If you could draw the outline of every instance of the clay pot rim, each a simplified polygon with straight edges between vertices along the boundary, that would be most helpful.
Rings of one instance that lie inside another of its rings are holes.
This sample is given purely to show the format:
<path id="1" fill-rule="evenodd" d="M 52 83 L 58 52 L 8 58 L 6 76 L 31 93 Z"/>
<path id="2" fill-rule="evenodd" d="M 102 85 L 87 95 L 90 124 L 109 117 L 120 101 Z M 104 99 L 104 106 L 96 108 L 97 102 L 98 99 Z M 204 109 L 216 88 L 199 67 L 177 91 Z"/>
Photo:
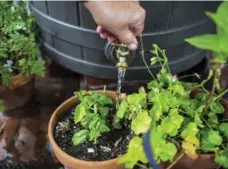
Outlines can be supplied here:
<path id="1" fill-rule="evenodd" d="M 66 112 L 64 110 L 61 112 L 62 107 L 63 107 L 71 103 L 75 103 L 74 104 L 78 102 L 78 100 L 76 96 L 72 96 L 57 107 L 57 108 L 52 115 L 49 121 L 48 126 L 48 137 L 53 150 L 55 153 L 55 149 L 58 153 L 62 153 L 63 156 L 70 161 L 72 161 L 87 164 L 92 165 L 108 163 L 116 162 L 119 158 L 119 157 L 113 159 L 102 161 L 88 161 L 79 159 L 72 156 L 63 151 L 57 144 L 55 140 L 53 135 L 54 131 L 54 128 L 57 120 L 59 116 Z M 113 94 L 115 94 L 115 92 L 111 90 L 106 90 L 106 93 L 109 94 L 110 94 L 109 96 Z M 97 92 L 103 92 L 103 90 L 94 90 Z M 72 106 L 68 106 L 68 108 L 70 107 Z"/>
<path id="2" fill-rule="evenodd" d="M 33 75 L 29 76 L 27 76 L 21 73 L 18 74 L 13 76 L 12 75 L 11 80 L 12 82 L 8 85 L 10 86 L 2 86 L 4 85 L 0 84 L 0 91 L 2 91 L 8 89 L 13 89 L 19 86 L 21 86 L 29 82 L 33 79 L 34 76 Z"/>

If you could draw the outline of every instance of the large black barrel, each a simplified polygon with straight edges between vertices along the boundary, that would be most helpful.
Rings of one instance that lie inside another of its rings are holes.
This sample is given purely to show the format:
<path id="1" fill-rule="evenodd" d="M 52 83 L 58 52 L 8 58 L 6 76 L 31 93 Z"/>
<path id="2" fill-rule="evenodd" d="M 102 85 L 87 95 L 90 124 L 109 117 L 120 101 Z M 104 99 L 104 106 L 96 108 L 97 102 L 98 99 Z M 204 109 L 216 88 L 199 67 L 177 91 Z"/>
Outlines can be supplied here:
<path id="1" fill-rule="evenodd" d="M 106 57 L 104 53 L 104 48 L 106 44 L 106 40 L 102 40 L 96 32 L 96 25 L 87 9 L 81 3 L 72 1 L 31 1 L 30 6 L 36 17 L 37 22 L 41 30 L 41 35 L 42 43 L 47 54 L 62 65 L 76 72 L 87 75 L 108 79 L 116 79 L 117 75 L 117 71 L 115 67 L 115 63 L 110 62 Z M 149 51 L 152 47 L 151 43 L 156 43 L 167 50 L 167 54 L 169 58 L 172 73 L 179 73 L 192 67 L 204 59 L 204 52 L 189 45 L 184 42 L 185 38 L 204 33 L 214 32 L 214 25 L 205 14 L 205 10 L 216 11 L 217 8 L 220 2 L 212 1 L 205 2 L 201 1 L 197 2 L 185 1 L 167 1 L 142 1 L 141 4 L 145 9 L 147 13 L 145 28 L 143 35 L 144 47 L 147 52 L 146 57 L 148 64 L 151 56 Z M 138 50 L 126 74 L 128 80 L 144 80 L 150 78 L 150 77 Z M 158 71 L 159 66 L 154 66 L 150 68 L 154 72 Z"/>

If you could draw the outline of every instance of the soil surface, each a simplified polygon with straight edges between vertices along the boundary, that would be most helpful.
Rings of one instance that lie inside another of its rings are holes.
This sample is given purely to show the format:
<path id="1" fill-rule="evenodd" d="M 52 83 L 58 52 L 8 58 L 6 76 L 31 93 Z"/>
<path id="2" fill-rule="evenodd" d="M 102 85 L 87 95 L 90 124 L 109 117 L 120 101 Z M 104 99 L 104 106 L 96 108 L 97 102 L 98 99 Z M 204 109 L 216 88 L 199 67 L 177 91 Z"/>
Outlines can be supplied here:
<path id="1" fill-rule="evenodd" d="M 54 131 L 54 138 L 56 142 L 61 148 L 64 151 L 68 154 L 74 157 L 82 160 L 93 161 L 100 161 L 109 160 L 120 156 L 126 153 L 128 144 L 133 136 L 133 131 L 132 133 L 130 129 L 123 129 L 119 130 L 115 129 L 110 131 L 110 132 L 104 134 L 98 138 L 96 146 L 93 142 L 89 141 L 83 144 L 76 146 L 74 146 L 72 142 L 72 138 L 75 132 L 76 132 L 80 129 L 80 125 L 75 125 L 74 122 L 73 118 L 74 114 L 74 109 L 70 111 L 69 111 L 62 116 L 58 121 Z"/>

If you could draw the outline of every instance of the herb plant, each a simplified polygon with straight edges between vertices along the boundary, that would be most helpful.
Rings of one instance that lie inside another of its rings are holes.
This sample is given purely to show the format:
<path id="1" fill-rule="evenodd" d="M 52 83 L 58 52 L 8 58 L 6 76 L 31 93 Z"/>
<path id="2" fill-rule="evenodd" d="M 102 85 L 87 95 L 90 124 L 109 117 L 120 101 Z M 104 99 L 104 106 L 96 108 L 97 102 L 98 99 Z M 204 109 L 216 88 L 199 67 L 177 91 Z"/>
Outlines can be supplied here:
<path id="1" fill-rule="evenodd" d="M 36 74 L 43 76 L 44 74 L 44 62 L 39 60 L 40 53 L 38 44 L 36 42 L 36 30 L 35 21 L 33 16 L 27 12 L 26 7 L 26 2 L 21 2 L 18 7 L 13 6 L 13 1 L 0 1 L 1 10 L 0 11 L 0 84 L 7 86 L 11 83 L 11 77 L 20 73 L 25 74 L 23 75 L 30 76 Z"/>
<path id="2" fill-rule="evenodd" d="M 131 119 L 131 128 L 134 132 L 136 136 L 130 142 L 127 153 L 120 159 L 119 163 L 124 163 L 126 168 L 132 168 L 136 165 L 146 164 L 147 160 L 144 154 L 142 144 L 142 139 L 145 133 L 151 128 L 151 145 L 153 149 L 153 153 L 155 158 L 158 163 L 171 161 L 169 162 L 177 163 L 174 158 L 179 150 L 183 150 L 177 159 L 180 159 L 185 154 L 192 158 L 197 158 L 200 154 L 211 153 L 215 153 L 215 162 L 228 169 L 228 155 L 227 138 L 228 122 L 223 118 L 224 108 L 220 101 L 226 90 L 218 94 L 212 93 L 204 89 L 205 80 L 201 84 L 187 83 L 183 82 L 173 77 L 169 69 L 168 62 L 165 51 L 160 49 L 157 45 L 153 45 L 154 49 L 150 52 L 154 55 L 151 60 L 151 64 L 161 63 L 162 69 L 152 81 L 148 83 L 148 93 L 143 92 L 144 90 L 140 89 L 139 93 L 135 93 L 127 96 L 127 98 L 121 102 L 120 107 L 117 113 L 117 117 L 121 119 L 124 118 Z M 198 89 L 199 88 L 202 90 L 196 95 L 194 95 L 194 91 Z"/>
<path id="3" fill-rule="evenodd" d="M 107 121 L 109 111 L 109 107 L 108 106 L 112 104 L 112 100 L 108 97 L 105 91 L 102 93 L 98 93 L 94 91 L 80 91 L 75 93 L 75 94 L 78 98 L 80 102 L 76 107 L 75 111 L 74 120 L 75 124 L 80 124 L 82 128 L 81 130 L 75 133 L 72 139 L 74 145 L 76 146 L 85 142 L 86 141 L 93 141 L 96 145 L 97 139 L 102 134 L 106 132 L 110 131 L 110 126 Z"/>

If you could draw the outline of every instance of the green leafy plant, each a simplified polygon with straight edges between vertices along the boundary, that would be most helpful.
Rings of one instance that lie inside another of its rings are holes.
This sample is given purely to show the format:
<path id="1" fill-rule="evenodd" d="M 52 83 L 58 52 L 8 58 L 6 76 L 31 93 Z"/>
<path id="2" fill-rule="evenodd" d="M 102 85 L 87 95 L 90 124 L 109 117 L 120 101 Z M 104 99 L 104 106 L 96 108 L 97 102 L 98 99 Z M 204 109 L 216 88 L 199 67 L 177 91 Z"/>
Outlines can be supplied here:
<path id="1" fill-rule="evenodd" d="M 117 113 L 117 117 L 121 119 L 124 118 L 131 120 L 131 128 L 136 136 L 130 142 L 127 153 L 118 161 L 125 164 L 126 168 L 132 168 L 136 165 L 147 164 L 147 159 L 142 151 L 142 139 L 145 133 L 151 128 L 151 145 L 153 149 L 153 153 L 155 158 L 158 163 L 163 162 L 170 162 L 177 163 L 175 157 L 180 150 L 182 150 L 178 160 L 185 154 L 192 158 L 197 158 L 199 154 L 210 153 L 215 153 L 215 162 L 224 167 L 228 166 L 227 145 L 227 136 L 228 122 L 223 116 L 224 108 L 220 101 L 226 91 L 222 91 L 218 94 L 207 91 L 204 87 L 205 82 L 207 79 L 200 84 L 188 83 L 183 82 L 172 76 L 169 68 L 165 50 L 160 49 L 157 45 L 153 45 L 151 64 L 160 63 L 162 68 L 155 78 L 150 82 L 148 84 L 148 91 L 146 94 L 142 88 L 138 93 L 136 93 L 129 95 L 121 102 L 120 107 Z M 196 94 L 193 93 L 199 89 L 202 89 Z"/>
<path id="2" fill-rule="evenodd" d="M 109 107 L 108 106 L 112 104 L 112 100 L 108 97 L 105 91 L 102 93 L 98 93 L 94 91 L 80 91 L 75 93 L 75 94 L 78 98 L 80 102 L 76 107 L 75 111 L 74 120 L 75 124 L 80 124 L 82 128 L 81 130 L 75 133 L 72 139 L 74 145 L 76 146 L 81 144 L 85 142 L 86 141 L 93 141 L 96 145 L 97 139 L 102 134 L 106 132 L 110 131 L 110 124 L 108 124 L 107 120 L 109 111 Z"/>
<path id="3" fill-rule="evenodd" d="M 11 77 L 20 73 L 25 74 L 23 75 L 29 76 L 35 74 L 39 75 L 44 76 L 44 69 L 45 69 L 43 61 L 39 60 L 40 53 L 38 44 L 36 42 L 36 30 L 35 21 L 33 16 L 27 12 L 26 7 L 26 2 L 22 1 L 18 7 L 13 6 L 13 1 L 0 1 L 1 10 L 0 11 L 0 84 L 7 86 L 11 83 Z"/>
<path id="4" fill-rule="evenodd" d="M 228 21 L 228 17 L 227 19 L 228 11 L 228 2 L 222 2 L 218 9 L 216 13 L 211 12 L 207 11 L 206 14 L 212 21 L 216 24 L 217 32 L 216 34 L 210 34 L 200 35 L 186 39 L 186 41 L 195 46 L 202 49 L 209 50 L 213 52 L 213 60 L 216 62 L 222 63 L 226 63 L 228 59 L 228 50 L 227 45 L 228 47 L 228 40 L 227 42 L 228 36 L 228 27 L 227 29 Z"/>
<path id="5" fill-rule="evenodd" d="M 214 86 L 213 90 L 218 89 L 216 90 L 221 90 L 220 87 L 220 83 L 219 78 L 221 74 L 221 64 L 223 64 L 227 63 L 228 59 L 228 47 L 227 49 L 228 43 L 228 26 L 227 28 L 228 22 L 228 17 L 227 19 L 228 13 L 228 2 L 224 1 L 226 2 L 222 2 L 215 13 L 207 11 L 206 14 L 216 25 L 217 32 L 214 34 L 208 34 L 200 35 L 186 39 L 187 42 L 196 47 L 204 50 L 208 50 L 212 52 L 213 58 L 211 62 L 211 68 L 210 77 L 208 78 L 214 77 Z"/>

